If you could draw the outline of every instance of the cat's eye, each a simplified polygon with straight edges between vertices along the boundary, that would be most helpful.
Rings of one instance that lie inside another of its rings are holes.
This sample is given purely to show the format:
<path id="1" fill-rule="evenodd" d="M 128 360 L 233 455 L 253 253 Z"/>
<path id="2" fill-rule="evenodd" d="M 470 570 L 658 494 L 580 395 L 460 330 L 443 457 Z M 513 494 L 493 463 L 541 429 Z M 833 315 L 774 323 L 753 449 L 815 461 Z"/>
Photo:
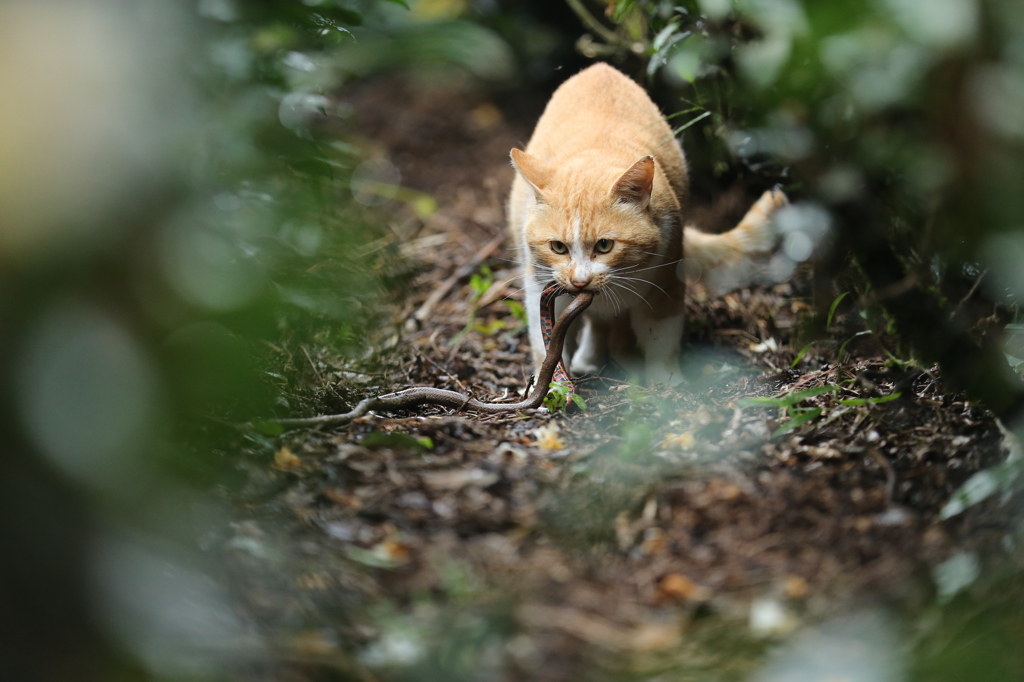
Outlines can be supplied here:
<path id="1" fill-rule="evenodd" d="M 605 254 L 611 251 L 614 244 L 614 240 L 605 239 L 601 239 L 596 242 L 595 248 L 598 253 Z"/>
<path id="2" fill-rule="evenodd" d="M 560 241 L 551 241 L 550 246 L 553 252 L 557 254 L 564 254 L 568 252 L 566 244 Z"/>

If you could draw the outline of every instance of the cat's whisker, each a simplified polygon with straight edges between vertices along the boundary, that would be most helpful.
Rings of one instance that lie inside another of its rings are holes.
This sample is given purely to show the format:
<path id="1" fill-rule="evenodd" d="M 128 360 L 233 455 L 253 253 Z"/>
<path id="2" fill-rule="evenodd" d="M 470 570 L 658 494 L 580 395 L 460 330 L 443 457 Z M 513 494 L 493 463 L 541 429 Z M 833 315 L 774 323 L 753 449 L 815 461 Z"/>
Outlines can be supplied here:
<path id="1" fill-rule="evenodd" d="M 632 282 L 648 283 L 647 280 L 640 278 L 634 278 L 621 275 L 617 274 L 611 274 L 608 278 L 608 282 L 619 282 L 623 281 Z"/>
<path id="2" fill-rule="evenodd" d="M 615 291 L 609 287 L 604 289 L 604 290 L 608 295 L 611 300 L 614 307 L 614 314 L 618 315 L 621 309 L 621 299 L 619 294 Z"/>
<path id="3" fill-rule="evenodd" d="M 640 297 L 639 291 L 631 285 L 625 284 L 612 279 L 609 280 L 609 285 L 613 285 L 617 286 L 622 289 L 629 292 L 638 297 Z"/>
<path id="4" fill-rule="evenodd" d="M 614 285 L 619 288 L 632 294 L 638 298 L 644 298 L 640 294 L 640 292 L 629 285 L 624 284 L 620 282 L 613 282 Z"/>
<path id="5" fill-rule="evenodd" d="M 620 275 L 615 277 L 626 280 L 638 282 L 642 282 L 657 289 L 667 296 L 669 295 L 663 288 L 653 282 L 640 278 L 625 277 Z"/>
<path id="6" fill-rule="evenodd" d="M 630 274 L 633 274 L 662 267 L 674 265 L 682 261 L 682 259 L 678 259 L 665 263 L 634 270 L 629 270 Z M 625 268 L 621 269 L 625 271 Z"/>
<path id="7" fill-rule="evenodd" d="M 648 306 L 653 311 L 653 306 L 648 302 L 646 298 L 639 294 L 639 292 L 629 288 L 625 285 L 621 283 L 612 281 L 608 283 L 619 287 L 633 294 Z"/>

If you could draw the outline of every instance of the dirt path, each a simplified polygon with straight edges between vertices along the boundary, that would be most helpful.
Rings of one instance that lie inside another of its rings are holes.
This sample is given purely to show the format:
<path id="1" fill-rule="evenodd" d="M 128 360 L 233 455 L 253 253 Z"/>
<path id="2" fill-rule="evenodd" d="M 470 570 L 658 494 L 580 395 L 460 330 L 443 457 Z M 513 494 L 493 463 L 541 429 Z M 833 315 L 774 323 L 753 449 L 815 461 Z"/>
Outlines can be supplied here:
<path id="1" fill-rule="evenodd" d="M 296 431 L 256 449 L 241 463 L 249 483 L 232 501 L 239 513 L 222 549 L 239 609 L 252 616 L 280 645 L 288 664 L 262 673 L 269 679 L 301 679 L 324 667 L 367 679 L 408 667 L 446 679 L 577 680 L 589 670 L 704 672 L 712 679 L 740 679 L 761 659 L 765 638 L 867 598 L 905 606 L 931 599 L 930 570 L 957 551 L 995 547 L 1002 530 L 984 504 L 947 523 L 936 523 L 937 511 L 972 473 L 1001 460 L 1000 435 L 988 413 L 943 390 L 934 370 L 889 363 L 872 336 L 859 337 L 840 366 L 831 345 L 815 345 L 795 367 L 791 335 L 807 305 L 800 277 L 790 284 L 689 303 L 688 384 L 681 388 L 644 390 L 609 380 L 584 383 L 587 411 L 568 415 L 473 416 L 428 409 L 411 415 L 366 419 L 334 431 Z M 310 410 L 339 411 L 357 396 L 407 385 L 428 384 L 495 397 L 526 385 L 526 337 L 506 298 L 517 300 L 511 251 L 500 248 L 484 261 L 491 271 L 476 305 L 465 277 L 416 326 L 406 321 L 449 276 L 500 233 L 503 197 L 511 178 L 506 153 L 528 135 L 528 124 L 509 123 L 486 94 L 456 87 L 440 93 L 393 80 L 372 84 L 351 101 L 369 140 L 400 169 L 405 186 L 436 196 L 441 208 L 424 222 L 399 207 L 393 225 L 403 256 L 419 266 L 414 286 L 395 303 L 395 333 L 379 364 L 338 365 L 327 353 L 309 348 Z M 772 438 L 772 432 L 786 423 L 777 406 L 741 406 L 739 399 L 822 388 L 794 407 L 821 409 L 816 419 Z M 860 317 L 840 307 L 834 338 L 844 340 L 862 329 Z M 751 604 L 772 604 L 776 616 L 751 629 Z M 726 216 L 731 209 L 703 205 L 702 216 Z M 734 205 L 738 190 L 722 189 Z"/>

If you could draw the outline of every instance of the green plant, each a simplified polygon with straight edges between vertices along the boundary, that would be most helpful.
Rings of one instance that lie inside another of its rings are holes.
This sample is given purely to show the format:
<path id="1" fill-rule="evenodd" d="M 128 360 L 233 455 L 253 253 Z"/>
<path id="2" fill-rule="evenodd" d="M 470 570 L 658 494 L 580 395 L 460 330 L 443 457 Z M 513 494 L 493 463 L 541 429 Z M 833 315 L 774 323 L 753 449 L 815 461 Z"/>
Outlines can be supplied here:
<path id="1" fill-rule="evenodd" d="M 553 413 L 564 412 L 568 407 L 570 393 L 571 389 L 570 386 L 557 382 L 551 382 L 549 385 L 549 393 L 545 396 L 543 406 Z M 571 392 L 571 400 L 579 409 L 584 410 L 587 408 L 586 401 L 577 393 Z"/>
<path id="2" fill-rule="evenodd" d="M 513 335 L 517 334 L 525 328 L 527 324 L 527 314 L 524 306 L 521 302 L 513 300 L 505 300 L 504 303 L 513 317 L 518 323 L 516 327 L 510 330 Z"/>
<path id="3" fill-rule="evenodd" d="M 479 273 L 475 273 L 471 275 L 469 284 L 473 292 L 472 297 L 472 301 L 474 305 L 480 300 L 493 284 L 493 273 L 490 267 L 486 264 L 481 264 Z M 471 309 L 471 313 L 475 313 L 475 307 Z"/>
<path id="4" fill-rule="evenodd" d="M 471 296 L 467 322 L 465 326 L 451 341 L 451 347 L 455 349 L 470 330 L 475 331 L 485 336 L 492 336 L 500 331 L 507 330 L 514 336 L 524 329 L 527 323 L 527 314 L 522 303 L 512 300 L 503 301 L 517 323 L 515 327 L 510 327 L 506 320 L 496 319 L 487 323 L 477 322 L 476 317 L 479 307 L 479 302 L 494 284 L 494 277 L 492 269 L 486 264 L 482 264 L 478 272 L 471 275 L 469 283 L 471 291 Z"/>
<path id="5" fill-rule="evenodd" d="M 478 272 L 471 275 L 469 283 L 471 292 L 470 302 L 466 325 L 450 342 L 450 347 L 454 349 L 458 347 L 462 340 L 470 330 L 475 329 L 489 335 L 503 328 L 492 325 L 486 327 L 475 323 L 475 319 L 478 308 L 478 304 L 480 300 L 493 284 L 493 272 L 487 264 L 482 264 Z"/>
<path id="6" fill-rule="evenodd" d="M 774 431 L 771 437 L 776 437 L 816 418 L 822 415 L 824 407 L 799 407 L 799 403 L 814 397 L 825 394 L 838 392 L 841 387 L 834 385 L 826 385 L 788 393 L 783 393 L 773 397 L 751 398 L 742 399 L 737 403 L 740 408 L 769 406 L 779 408 L 779 418 L 787 417 L 789 420 Z"/>

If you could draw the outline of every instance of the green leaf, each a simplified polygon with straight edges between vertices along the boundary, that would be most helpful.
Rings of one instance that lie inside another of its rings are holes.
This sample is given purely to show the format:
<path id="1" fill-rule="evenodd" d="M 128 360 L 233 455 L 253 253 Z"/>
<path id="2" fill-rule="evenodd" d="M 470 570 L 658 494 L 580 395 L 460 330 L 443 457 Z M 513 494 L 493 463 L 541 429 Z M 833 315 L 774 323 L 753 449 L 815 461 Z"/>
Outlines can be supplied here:
<path id="1" fill-rule="evenodd" d="M 525 308 L 521 302 L 514 300 L 505 300 L 504 303 L 508 308 L 513 317 L 523 325 L 527 324 L 527 314 Z"/>
<path id="2" fill-rule="evenodd" d="M 813 341 L 804 346 L 799 352 L 790 366 L 791 369 L 796 367 L 799 362 L 801 361 L 813 344 Z"/>
<path id="3" fill-rule="evenodd" d="M 812 397 L 832 392 L 838 392 L 841 388 L 836 385 L 824 385 L 786 394 L 785 399 L 787 404 L 792 405 Z"/>
<path id="4" fill-rule="evenodd" d="M 837 308 L 842 301 L 850 292 L 848 291 L 841 294 L 833 301 L 831 305 L 827 316 L 826 325 L 826 330 L 828 330 L 831 326 L 834 314 Z"/>
<path id="5" fill-rule="evenodd" d="M 422 438 L 418 438 L 406 433 L 396 432 L 371 432 L 362 439 L 361 443 L 364 447 L 371 448 L 403 449 L 410 450 L 419 450 L 433 446 L 431 440 L 431 446 L 427 446 Z"/>
<path id="6" fill-rule="evenodd" d="M 364 565 L 377 568 L 392 569 L 399 565 L 395 561 L 381 556 L 369 550 L 353 545 L 347 545 L 344 550 L 349 559 Z"/>
<path id="7" fill-rule="evenodd" d="M 543 403 L 544 407 L 553 413 L 565 411 L 567 405 L 569 388 L 560 383 L 552 381 L 549 385 L 549 391 L 545 397 Z"/>
<path id="8" fill-rule="evenodd" d="M 666 44 L 679 27 L 678 18 L 674 18 L 659 32 L 652 42 L 652 50 L 656 52 L 660 51 Z"/>
<path id="9" fill-rule="evenodd" d="M 840 405 L 855 406 L 861 406 L 871 404 L 879 404 L 889 402 L 900 398 L 902 394 L 901 392 L 896 392 L 886 396 L 867 398 L 861 398 L 842 400 L 838 401 Z"/>
<path id="10" fill-rule="evenodd" d="M 792 406 L 807 399 L 827 393 L 840 391 L 840 387 L 835 385 L 825 385 L 791 393 L 784 393 L 768 398 L 764 397 L 750 398 L 744 398 L 737 402 L 737 406 L 742 407 L 773 406 L 788 410 Z"/>
<path id="11" fill-rule="evenodd" d="M 945 561 L 933 568 L 933 578 L 939 593 L 939 602 L 945 603 L 976 581 L 980 574 L 980 566 L 977 555 L 972 552 L 958 552 Z"/>
<path id="12" fill-rule="evenodd" d="M 706 112 L 698 116 L 686 123 L 673 130 L 673 134 L 677 136 L 681 133 L 701 120 L 712 114 L 711 110 Z"/>
<path id="13" fill-rule="evenodd" d="M 409 204 L 421 220 L 425 220 L 433 215 L 438 209 L 438 202 L 434 197 L 427 195 L 419 195 L 410 199 Z"/>
<path id="14" fill-rule="evenodd" d="M 565 400 L 565 396 L 554 392 L 549 392 L 545 397 L 543 401 L 543 405 L 550 413 L 556 413 L 564 411 L 566 406 Z"/>
<path id="15" fill-rule="evenodd" d="M 1020 460 L 1012 460 L 976 473 L 961 485 L 942 509 L 939 514 L 940 520 L 945 520 L 961 513 L 998 492 L 1010 490 L 1024 467 L 1024 463 Z"/>
<path id="16" fill-rule="evenodd" d="M 391 2 L 391 3 L 400 5 L 406 9 L 410 9 L 407 0 L 386 0 L 387 2 Z"/>
<path id="17" fill-rule="evenodd" d="M 470 285 L 474 292 L 474 298 L 478 298 L 486 292 L 487 286 L 485 281 L 479 274 L 472 274 L 470 280 Z"/>
<path id="18" fill-rule="evenodd" d="M 612 6 L 612 11 L 609 18 L 612 23 L 618 24 L 623 21 L 623 19 L 627 13 L 635 4 L 635 0 L 620 0 Z"/>
<path id="19" fill-rule="evenodd" d="M 654 434 L 650 426 L 642 421 L 627 423 L 623 428 L 622 433 L 624 441 L 623 455 L 628 458 L 633 458 L 647 451 L 650 447 L 653 441 Z"/>
<path id="20" fill-rule="evenodd" d="M 820 416 L 822 412 L 822 408 L 810 408 L 805 410 L 801 410 L 796 414 L 792 416 L 790 420 L 775 430 L 772 434 L 773 438 L 778 436 L 791 430 Z"/>
<path id="21" fill-rule="evenodd" d="M 790 366 L 791 369 L 796 367 L 797 364 L 801 361 L 812 345 L 819 343 L 837 343 L 837 341 L 830 339 L 821 339 L 819 340 L 811 341 L 799 352 Z"/>
<path id="22" fill-rule="evenodd" d="M 260 433 L 271 436 L 276 436 L 280 435 L 284 432 L 284 428 L 281 423 L 271 420 L 254 420 L 251 424 L 252 427 L 260 432 Z"/>
<path id="23" fill-rule="evenodd" d="M 586 410 L 587 406 L 586 402 L 580 394 L 574 393 L 572 397 L 573 401 L 580 410 Z"/>
<path id="24" fill-rule="evenodd" d="M 499 331 L 506 329 L 507 325 L 504 320 L 496 319 L 487 324 L 479 323 L 474 324 L 474 329 L 478 332 L 486 336 L 492 336 Z"/>
<path id="25" fill-rule="evenodd" d="M 777 398 L 758 397 L 756 398 L 745 398 L 738 401 L 737 406 L 742 408 L 749 407 L 768 406 L 781 407 L 785 407 L 785 402 Z"/>
<path id="26" fill-rule="evenodd" d="M 489 266 L 485 264 L 480 266 L 480 273 L 472 275 L 470 279 L 470 285 L 474 293 L 473 298 L 474 302 L 480 299 L 489 289 L 493 283 L 493 273 Z"/>
<path id="27" fill-rule="evenodd" d="M 688 109 L 682 110 L 665 116 L 664 118 L 667 120 L 671 120 L 677 117 L 685 115 L 691 113 L 699 111 L 703 112 L 708 110 L 706 108 L 699 106 L 693 106 Z"/>
<path id="28" fill-rule="evenodd" d="M 862 331 L 855 334 L 846 340 L 839 348 L 837 355 L 837 362 L 841 364 L 844 352 L 848 344 L 856 338 L 862 336 L 872 334 L 872 330 L 865 330 L 867 331 Z"/>

